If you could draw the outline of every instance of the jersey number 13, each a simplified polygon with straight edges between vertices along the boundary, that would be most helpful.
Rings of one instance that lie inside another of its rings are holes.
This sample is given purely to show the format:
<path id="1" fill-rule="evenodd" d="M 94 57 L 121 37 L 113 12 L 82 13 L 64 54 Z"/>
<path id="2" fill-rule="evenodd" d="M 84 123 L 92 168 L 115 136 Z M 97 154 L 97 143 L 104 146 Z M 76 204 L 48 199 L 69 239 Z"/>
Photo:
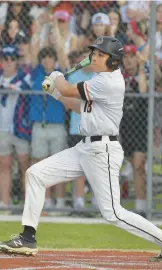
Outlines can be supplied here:
<path id="1" fill-rule="evenodd" d="M 84 108 L 84 112 L 90 113 L 92 110 L 92 105 L 93 101 L 86 101 L 85 104 Z"/>

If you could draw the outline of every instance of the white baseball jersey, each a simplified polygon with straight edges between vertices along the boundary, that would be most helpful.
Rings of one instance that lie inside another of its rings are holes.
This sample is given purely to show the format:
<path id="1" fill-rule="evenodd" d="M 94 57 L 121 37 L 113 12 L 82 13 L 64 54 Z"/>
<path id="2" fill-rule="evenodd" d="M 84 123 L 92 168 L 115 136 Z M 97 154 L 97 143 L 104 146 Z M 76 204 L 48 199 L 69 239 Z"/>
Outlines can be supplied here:
<path id="1" fill-rule="evenodd" d="M 125 83 L 122 75 L 120 69 L 113 72 L 101 72 L 96 74 L 92 79 L 87 81 L 83 83 L 79 83 L 78 86 L 79 91 L 82 98 L 81 105 L 81 115 L 80 130 L 81 134 L 85 136 L 100 135 L 119 135 L 119 128 L 120 122 L 123 114 L 122 107 L 123 109 L 123 104 L 125 88 Z"/>

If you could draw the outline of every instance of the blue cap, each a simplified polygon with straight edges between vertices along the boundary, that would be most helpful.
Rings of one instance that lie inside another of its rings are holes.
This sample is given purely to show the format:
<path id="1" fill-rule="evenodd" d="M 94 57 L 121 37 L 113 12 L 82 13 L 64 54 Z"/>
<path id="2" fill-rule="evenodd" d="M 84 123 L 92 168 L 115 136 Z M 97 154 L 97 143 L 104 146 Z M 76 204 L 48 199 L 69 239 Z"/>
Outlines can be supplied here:
<path id="1" fill-rule="evenodd" d="M 19 57 L 18 49 L 14 46 L 12 45 L 7 45 L 3 47 L 1 53 L 2 51 L 2 56 L 12 56 Z"/>

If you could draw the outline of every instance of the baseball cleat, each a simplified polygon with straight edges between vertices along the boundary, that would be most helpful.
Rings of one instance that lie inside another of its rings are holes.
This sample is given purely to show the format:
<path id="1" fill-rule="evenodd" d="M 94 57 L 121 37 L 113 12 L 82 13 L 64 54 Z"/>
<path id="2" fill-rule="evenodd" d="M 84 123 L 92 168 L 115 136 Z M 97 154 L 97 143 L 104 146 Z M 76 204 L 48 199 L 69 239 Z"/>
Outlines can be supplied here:
<path id="1" fill-rule="evenodd" d="M 3 252 L 11 254 L 17 254 L 29 256 L 35 256 L 37 254 L 38 250 L 36 244 L 36 240 L 33 240 L 32 242 L 25 238 L 23 235 L 19 234 L 20 235 L 12 235 L 10 240 L 9 241 L 0 243 L 0 250 Z"/>
<path id="2" fill-rule="evenodd" d="M 162 262 L 162 250 L 159 255 L 156 256 L 151 258 L 150 261 L 153 262 Z"/>

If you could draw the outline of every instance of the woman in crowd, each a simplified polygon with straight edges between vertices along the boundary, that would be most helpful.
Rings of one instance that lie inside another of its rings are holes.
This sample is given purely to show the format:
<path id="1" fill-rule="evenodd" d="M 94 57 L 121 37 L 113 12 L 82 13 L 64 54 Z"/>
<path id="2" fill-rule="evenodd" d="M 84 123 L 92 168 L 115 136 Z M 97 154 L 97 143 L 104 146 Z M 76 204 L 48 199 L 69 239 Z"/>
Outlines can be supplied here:
<path id="1" fill-rule="evenodd" d="M 108 13 L 109 18 L 110 20 L 111 32 L 111 36 L 112 36 L 116 38 L 122 42 L 122 44 L 128 44 L 128 39 L 126 35 L 125 36 L 125 32 L 126 24 L 122 23 L 121 17 L 120 13 L 119 13 L 116 11 L 112 11 Z"/>
<path id="2" fill-rule="evenodd" d="M 162 4 L 160 4 L 157 6 L 156 13 L 156 38 L 155 36 L 156 42 L 156 55 L 158 59 L 158 60 L 162 67 Z"/>
<path id="3" fill-rule="evenodd" d="M 90 30 L 87 35 L 87 33 L 83 31 L 83 33 L 80 37 L 79 46 L 86 46 L 90 44 L 94 43 L 97 37 L 102 36 L 109 36 L 111 35 L 110 22 L 108 15 L 104 13 L 97 13 L 93 15 L 91 19 L 91 25 Z"/>
<path id="4" fill-rule="evenodd" d="M 17 44 L 17 40 L 19 37 L 20 36 L 25 36 L 25 33 L 20 29 L 18 20 L 14 19 L 11 19 L 8 23 L 7 27 L 3 30 L 1 35 L 2 37 L 2 41 L 4 45 L 15 45 Z"/>
<path id="5" fill-rule="evenodd" d="M 134 21 L 136 20 L 131 20 L 129 24 L 127 30 L 126 34 L 127 34 L 129 42 L 130 41 L 132 41 L 137 48 L 137 49 L 143 56 L 146 62 L 149 58 L 149 51 L 148 34 L 148 29 L 147 20 L 143 20 L 139 22 Z"/>
<path id="6" fill-rule="evenodd" d="M 29 15 L 29 11 L 30 9 L 28 3 L 27 3 L 20 1 L 13 1 L 8 3 L 8 8 L 5 23 L 5 27 L 8 27 L 9 22 L 14 19 L 18 21 L 20 28 L 25 33 L 29 35 L 30 35 L 31 19 L 31 17 Z"/>

